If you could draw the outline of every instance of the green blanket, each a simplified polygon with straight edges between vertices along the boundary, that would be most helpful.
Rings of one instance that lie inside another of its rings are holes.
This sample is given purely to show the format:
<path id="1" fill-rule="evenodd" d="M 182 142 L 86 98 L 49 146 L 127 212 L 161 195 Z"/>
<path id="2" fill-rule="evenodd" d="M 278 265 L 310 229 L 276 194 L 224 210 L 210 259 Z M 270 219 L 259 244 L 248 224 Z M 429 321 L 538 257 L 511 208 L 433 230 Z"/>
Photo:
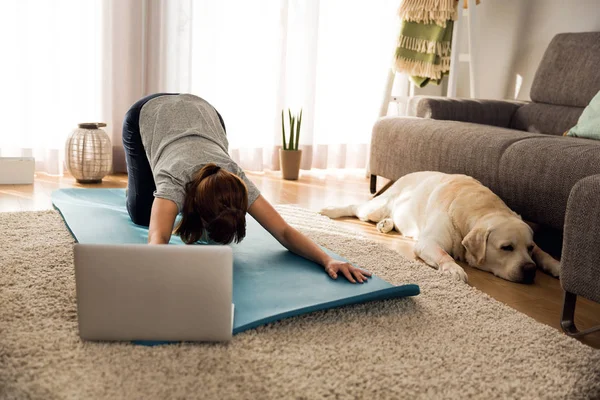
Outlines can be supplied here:
<path id="1" fill-rule="evenodd" d="M 450 66 L 450 59 L 453 24 L 453 20 L 448 20 L 444 27 L 434 23 L 426 23 L 403 21 L 396 54 L 396 69 L 409 75 L 416 86 L 423 87 L 431 82 L 436 84 L 440 83 L 444 75 L 448 74 Z"/>

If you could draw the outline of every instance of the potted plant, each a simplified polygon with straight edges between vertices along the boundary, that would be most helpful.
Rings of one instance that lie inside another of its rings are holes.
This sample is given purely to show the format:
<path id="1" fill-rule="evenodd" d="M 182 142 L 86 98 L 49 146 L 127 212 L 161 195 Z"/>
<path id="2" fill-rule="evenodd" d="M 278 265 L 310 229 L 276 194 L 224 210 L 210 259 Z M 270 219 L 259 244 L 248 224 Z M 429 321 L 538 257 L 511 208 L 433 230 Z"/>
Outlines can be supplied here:
<path id="1" fill-rule="evenodd" d="M 300 132 L 302 119 L 302 108 L 297 116 L 292 116 L 291 110 L 288 109 L 290 133 L 289 134 L 289 139 L 286 144 L 286 135 L 284 119 L 284 113 L 283 109 L 281 114 L 282 128 L 282 149 L 279 150 L 280 161 L 283 178 L 287 180 L 298 180 L 302 151 L 298 149 Z"/>

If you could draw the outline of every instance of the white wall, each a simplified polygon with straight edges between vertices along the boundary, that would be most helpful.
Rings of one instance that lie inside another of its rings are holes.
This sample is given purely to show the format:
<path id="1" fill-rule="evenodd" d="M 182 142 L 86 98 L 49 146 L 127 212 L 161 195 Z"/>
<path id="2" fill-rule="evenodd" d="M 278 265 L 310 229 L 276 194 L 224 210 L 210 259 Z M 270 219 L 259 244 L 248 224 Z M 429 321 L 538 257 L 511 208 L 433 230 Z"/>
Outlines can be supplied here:
<path id="1" fill-rule="evenodd" d="M 566 32 L 600 31 L 600 0 L 483 0 L 477 8 L 477 22 L 475 27 L 477 46 L 476 69 L 476 78 L 480 98 L 529 100 L 529 94 L 535 73 L 546 48 L 555 34 Z M 469 97 L 468 63 L 460 63 L 459 80 L 457 91 L 458 97 Z M 467 51 L 467 23 L 462 23 L 462 48 Z M 520 90 L 516 93 L 517 74 L 522 77 Z"/>

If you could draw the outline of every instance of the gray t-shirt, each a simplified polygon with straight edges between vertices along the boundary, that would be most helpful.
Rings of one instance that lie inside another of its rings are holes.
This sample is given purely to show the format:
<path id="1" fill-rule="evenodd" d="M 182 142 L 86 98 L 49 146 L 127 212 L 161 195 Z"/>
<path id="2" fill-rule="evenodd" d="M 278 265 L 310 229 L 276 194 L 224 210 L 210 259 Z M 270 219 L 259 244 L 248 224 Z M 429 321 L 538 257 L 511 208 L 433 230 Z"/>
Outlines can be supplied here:
<path id="1" fill-rule="evenodd" d="M 243 171 L 228 155 L 228 141 L 216 111 L 208 102 L 194 95 L 182 94 L 180 95 L 167 95 L 156 97 L 144 104 L 141 110 L 139 123 L 142 142 L 152 170 L 156 186 L 155 197 L 167 199 L 175 202 L 180 213 L 183 207 L 186 184 L 191 180 L 194 173 L 209 163 L 213 163 L 241 178 L 247 186 L 249 206 L 257 199 L 260 193 L 256 186 L 247 178 Z"/>

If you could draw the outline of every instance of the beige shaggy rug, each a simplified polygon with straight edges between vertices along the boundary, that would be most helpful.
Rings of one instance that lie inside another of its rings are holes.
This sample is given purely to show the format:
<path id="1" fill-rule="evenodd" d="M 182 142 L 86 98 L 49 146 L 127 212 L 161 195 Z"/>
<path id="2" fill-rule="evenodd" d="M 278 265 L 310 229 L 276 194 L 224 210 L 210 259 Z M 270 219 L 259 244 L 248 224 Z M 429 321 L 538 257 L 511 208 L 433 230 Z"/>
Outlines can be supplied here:
<path id="1" fill-rule="evenodd" d="M 78 338 L 71 236 L 57 212 L 0 213 L 0 399 L 223 399 L 354 398 L 358 399 L 441 398 L 600 399 L 600 352 L 584 345 L 503 305 L 468 285 L 455 282 L 431 269 L 406 259 L 321 216 L 295 207 L 279 207 L 285 218 L 316 241 L 395 284 L 418 283 L 423 293 L 416 297 L 352 306 L 289 319 L 237 335 L 230 344 L 183 344 L 149 347 L 121 344 L 83 342 Z"/>

